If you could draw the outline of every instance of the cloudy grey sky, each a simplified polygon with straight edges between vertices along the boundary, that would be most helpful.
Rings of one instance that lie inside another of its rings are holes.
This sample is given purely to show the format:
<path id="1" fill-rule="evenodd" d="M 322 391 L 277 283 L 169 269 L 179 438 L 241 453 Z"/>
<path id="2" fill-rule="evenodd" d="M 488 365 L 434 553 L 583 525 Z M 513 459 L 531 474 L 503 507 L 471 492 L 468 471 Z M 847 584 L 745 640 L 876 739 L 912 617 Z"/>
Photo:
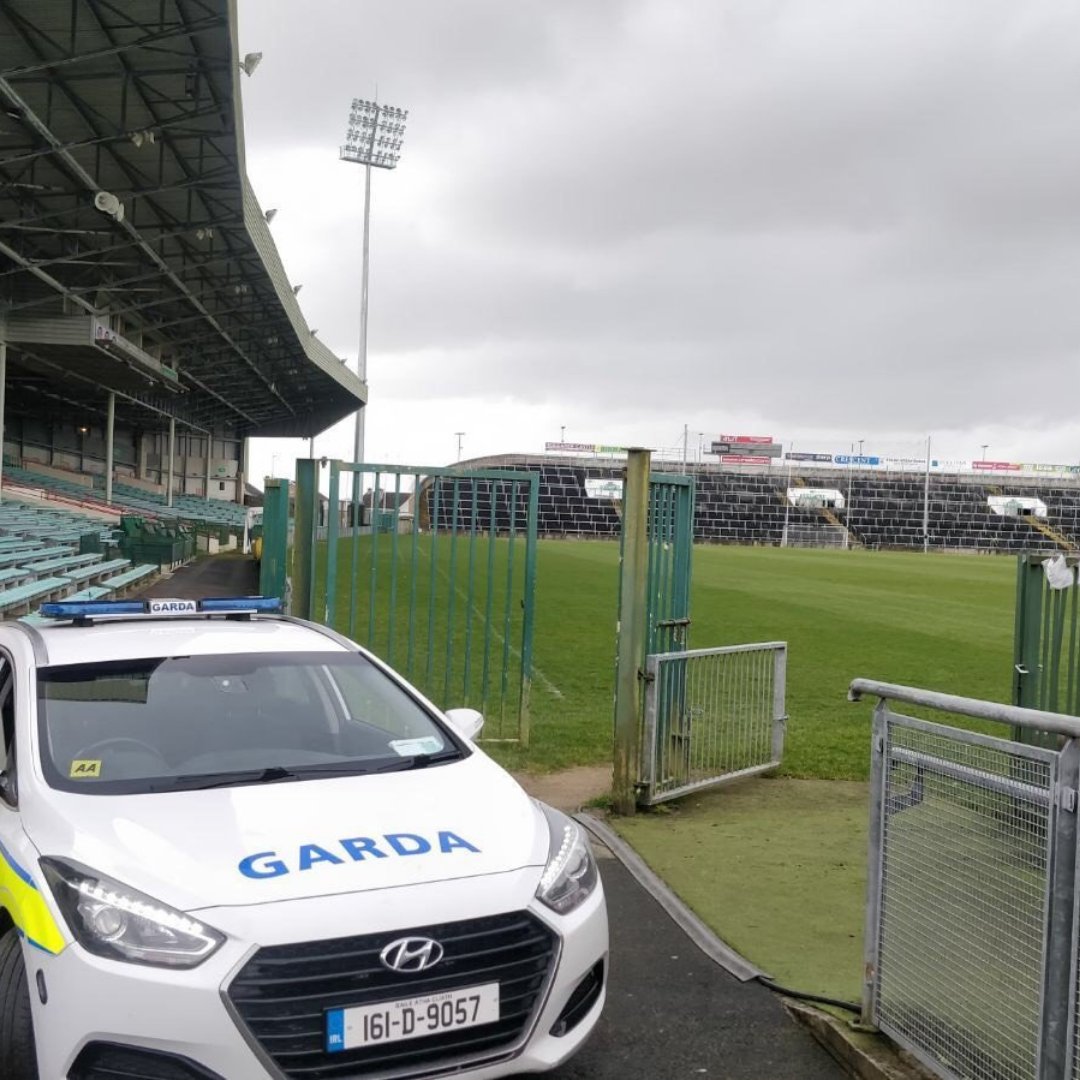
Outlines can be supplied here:
<path id="1" fill-rule="evenodd" d="M 367 459 L 436 464 L 454 460 L 457 431 L 465 431 L 465 456 L 540 449 L 565 426 L 567 440 L 674 447 L 682 433 L 758 432 L 828 453 L 865 438 L 867 452 L 915 451 L 929 432 L 940 454 L 1016 461 L 1080 462 L 1080 428 L 1075 403 L 1080 335 L 1080 6 L 1071 0 L 436 0 L 240 0 L 241 51 L 263 51 L 263 64 L 243 85 L 249 173 L 262 204 L 280 210 L 272 228 L 310 324 L 338 354 L 356 360 L 363 169 L 337 161 L 349 100 L 371 96 L 411 109 L 401 166 L 374 176 Z M 254 471 L 280 470 L 297 445 L 256 443 Z M 347 425 L 318 439 L 317 453 L 351 457 Z"/>

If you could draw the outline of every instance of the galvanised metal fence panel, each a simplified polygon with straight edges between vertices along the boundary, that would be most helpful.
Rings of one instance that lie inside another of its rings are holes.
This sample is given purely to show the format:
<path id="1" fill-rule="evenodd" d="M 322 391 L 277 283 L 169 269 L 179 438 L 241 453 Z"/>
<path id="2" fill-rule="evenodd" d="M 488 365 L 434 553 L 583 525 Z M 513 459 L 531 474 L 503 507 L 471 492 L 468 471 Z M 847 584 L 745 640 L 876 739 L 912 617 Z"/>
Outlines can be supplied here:
<path id="1" fill-rule="evenodd" d="M 520 471 L 335 463 L 331 461 L 326 545 L 317 558 L 315 610 L 325 622 L 365 645 L 400 671 L 441 708 L 467 706 L 479 709 L 486 717 L 483 740 L 528 743 L 534 625 L 539 475 Z"/>
<path id="2" fill-rule="evenodd" d="M 650 655 L 646 663 L 645 715 L 642 761 L 642 802 L 652 804 L 777 767 L 781 762 L 786 719 L 785 702 L 787 643 L 772 642 Z"/>
<path id="3" fill-rule="evenodd" d="M 871 692 L 881 698 L 874 714 L 864 1005 L 864 1018 L 906 1048 L 937 1075 L 952 1080 L 1064 1080 L 1068 1072 L 1076 1009 L 1076 808 L 1080 755 L 1080 719 L 857 679 L 851 697 Z M 1025 744 L 910 717 L 891 711 L 890 699 L 1052 734 L 1060 749 Z"/>

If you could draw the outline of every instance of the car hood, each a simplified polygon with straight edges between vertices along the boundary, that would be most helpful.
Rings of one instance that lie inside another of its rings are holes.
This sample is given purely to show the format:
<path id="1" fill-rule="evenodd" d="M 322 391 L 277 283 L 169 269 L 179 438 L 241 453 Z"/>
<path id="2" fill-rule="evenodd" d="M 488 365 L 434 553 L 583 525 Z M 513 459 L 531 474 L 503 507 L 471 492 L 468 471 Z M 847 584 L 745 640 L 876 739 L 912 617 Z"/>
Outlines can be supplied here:
<path id="1" fill-rule="evenodd" d="M 396 887 L 501 873 L 546 863 L 550 838 L 543 813 L 510 776 L 481 752 L 473 752 L 466 760 L 399 773 L 285 782 L 198 791 L 98 797 L 52 791 L 28 809 L 26 828 L 41 854 L 68 857 L 184 911 L 214 906 L 243 905 Z"/>

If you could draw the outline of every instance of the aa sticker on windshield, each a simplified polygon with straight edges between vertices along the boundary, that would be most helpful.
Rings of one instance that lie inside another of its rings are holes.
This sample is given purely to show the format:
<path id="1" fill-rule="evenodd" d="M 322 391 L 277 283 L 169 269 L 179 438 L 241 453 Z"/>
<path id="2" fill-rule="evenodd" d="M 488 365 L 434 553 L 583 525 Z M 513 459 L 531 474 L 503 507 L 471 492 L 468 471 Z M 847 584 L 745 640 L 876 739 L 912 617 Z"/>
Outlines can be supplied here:
<path id="1" fill-rule="evenodd" d="M 73 779 L 94 778 L 100 777 L 101 767 L 101 761 L 92 759 L 78 759 L 72 761 L 69 774 L 69 777 Z"/>

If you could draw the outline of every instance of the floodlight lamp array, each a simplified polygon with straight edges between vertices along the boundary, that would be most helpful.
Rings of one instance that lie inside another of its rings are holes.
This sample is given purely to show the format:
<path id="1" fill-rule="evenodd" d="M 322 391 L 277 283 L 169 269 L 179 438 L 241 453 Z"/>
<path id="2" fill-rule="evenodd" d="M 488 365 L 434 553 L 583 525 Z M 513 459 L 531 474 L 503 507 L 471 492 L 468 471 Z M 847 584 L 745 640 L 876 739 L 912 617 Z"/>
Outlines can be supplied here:
<path id="1" fill-rule="evenodd" d="M 339 152 L 341 160 L 378 167 L 392 169 L 399 161 L 408 114 L 408 110 L 361 99 L 353 99 L 346 136 L 346 142 Z"/>

